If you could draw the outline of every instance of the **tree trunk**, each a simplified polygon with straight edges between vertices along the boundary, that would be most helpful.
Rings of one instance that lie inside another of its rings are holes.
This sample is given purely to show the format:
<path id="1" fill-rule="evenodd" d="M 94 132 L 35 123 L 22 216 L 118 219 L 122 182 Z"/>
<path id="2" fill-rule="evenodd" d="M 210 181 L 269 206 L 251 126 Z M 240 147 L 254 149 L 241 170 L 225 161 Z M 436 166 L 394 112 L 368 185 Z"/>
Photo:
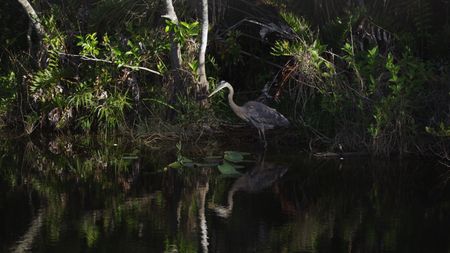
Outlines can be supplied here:
<path id="1" fill-rule="evenodd" d="M 181 75 L 181 67 L 182 63 L 181 48 L 179 43 L 175 41 L 173 31 L 170 35 L 171 43 L 171 51 L 170 55 L 171 67 L 173 78 L 173 82 L 171 86 L 171 93 L 169 96 L 169 105 L 174 106 L 177 102 L 177 94 L 182 86 L 181 84 L 182 80 Z M 175 11 L 173 5 L 172 0 L 165 0 L 167 14 L 162 17 L 167 18 L 174 24 L 178 25 L 178 19 Z M 169 109 L 167 116 L 168 119 L 173 119 L 175 116 L 175 110 Z"/>
<path id="2" fill-rule="evenodd" d="M 42 39 L 45 35 L 45 31 L 38 16 L 36 12 L 30 3 L 26 0 L 18 0 L 18 1 L 23 7 L 35 29 L 39 37 L 39 39 Z"/>
<path id="3" fill-rule="evenodd" d="M 209 21 L 208 14 L 208 0 L 202 0 L 202 16 L 201 39 L 201 43 L 199 55 L 199 64 L 198 71 L 199 81 L 197 91 L 200 94 L 207 94 L 208 92 L 209 85 L 206 74 L 205 65 L 205 58 L 207 46 L 208 38 Z M 202 105 L 206 106 L 206 100 L 203 98 Z"/>
<path id="4" fill-rule="evenodd" d="M 171 66 L 173 70 L 176 70 L 180 68 L 182 63 L 181 50 L 179 43 L 177 43 L 174 39 L 174 35 L 172 34 L 174 33 L 170 34 L 171 38 L 171 53 L 170 58 L 172 66 Z M 172 0 L 165 0 L 166 4 L 166 6 L 167 14 L 162 17 L 168 18 L 172 23 L 178 25 L 178 18 L 174 9 L 173 5 Z"/>
<path id="5" fill-rule="evenodd" d="M 47 53 L 47 49 L 43 42 L 43 38 L 45 37 L 46 33 L 36 12 L 28 0 L 17 0 L 22 6 L 30 19 L 30 23 L 36 32 L 38 36 L 38 42 L 37 51 L 35 54 L 36 61 L 40 69 L 46 65 Z M 29 30 L 27 36 L 29 47 L 29 51 L 31 55 L 32 49 L 32 41 L 31 30 Z"/>

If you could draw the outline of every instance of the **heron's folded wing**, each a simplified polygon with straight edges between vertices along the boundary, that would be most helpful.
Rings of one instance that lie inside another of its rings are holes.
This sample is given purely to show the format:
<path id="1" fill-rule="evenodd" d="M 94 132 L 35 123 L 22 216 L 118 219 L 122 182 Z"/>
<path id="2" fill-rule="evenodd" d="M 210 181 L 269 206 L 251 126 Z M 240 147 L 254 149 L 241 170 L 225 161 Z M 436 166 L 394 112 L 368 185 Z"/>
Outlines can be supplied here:
<path id="1" fill-rule="evenodd" d="M 286 126 L 290 123 L 286 118 L 275 109 L 263 104 L 258 102 L 250 101 L 244 105 L 247 111 L 247 115 L 249 119 L 255 126 L 262 125 L 266 129 L 270 129 L 276 126 Z"/>

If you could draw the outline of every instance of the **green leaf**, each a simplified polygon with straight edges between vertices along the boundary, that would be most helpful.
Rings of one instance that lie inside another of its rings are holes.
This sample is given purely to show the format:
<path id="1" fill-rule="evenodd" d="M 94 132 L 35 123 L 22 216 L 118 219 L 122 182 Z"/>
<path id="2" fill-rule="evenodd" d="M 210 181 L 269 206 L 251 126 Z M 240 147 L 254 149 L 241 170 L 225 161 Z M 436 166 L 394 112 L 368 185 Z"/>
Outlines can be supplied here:
<path id="1" fill-rule="evenodd" d="M 107 33 L 103 36 L 103 40 L 104 44 L 109 45 L 110 44 L 110 40 L 108 34 Z"/>
<path id="2" fill-rule="evenodd" d="M 368 49 L 369 56 L 373 57 L 377 55 L 378 55 L 378 46 L 375 46 L 375 47 L 369 50 Z"/>
<path id="3" fill-rule="evenodd" d="M 218 165 L 219 172 L 220 171 L 222 174 L 227 175 L 237 175 L 241 174 L 241 173 L 237 171 L 235 165 L 232 164 L 226 161 L 223 162 L 225 163 Z"/>
<path id="4" fill-rule="evenodd" d="M 167 167 L 175 169 L 179 169 L 183 167 L 181 163 L 177 161 L 175 162 L 174 162 L 168 165 Z"/>
<path id="5" fill-rule="evenodd" d="M 111 49 L 114 55 L 117 56 L 121 56 L 122 54 L 122 52 L 117 48 L 115 47 Z"/>
<path id="6" fill-rule="evenodd" d="M 179 24 L 184 27 L 189 29 L 190 27 L 189 23 L 181 21 L 180 20 Z"/>

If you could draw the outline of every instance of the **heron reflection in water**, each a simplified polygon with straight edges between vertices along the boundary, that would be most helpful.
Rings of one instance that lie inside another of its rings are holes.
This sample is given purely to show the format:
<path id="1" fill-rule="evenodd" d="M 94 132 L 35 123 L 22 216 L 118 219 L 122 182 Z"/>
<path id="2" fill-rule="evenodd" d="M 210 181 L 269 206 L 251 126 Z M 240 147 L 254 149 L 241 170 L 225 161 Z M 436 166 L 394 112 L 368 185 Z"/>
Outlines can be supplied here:
<path id="1" fill-rule="evenodd" d="M 274 184 L 277 181 L 286 173 L 288 169 L 287 167 L 272 163 L 262 161 L 257 163 L 251 170 L 240 177 L 234 182 L 231 188 L 228 192 L 227 199 L 227 206 L 221 206 L 213 203 L 209 203 L 209 208 L 213 210 L 219 217 L 227 218 L 231 215 L 234 203 L 233 198 L 236 192 L 240 191 L 253 193 L 258 192 L 267 188 Z"/>
<path id="2" fill-rule="evenodd" d="M 276 110 L 262 103 L 254 101 L 249 101 L 242 106 L 238 106 L 233 100 L 234 90 L 232 86 L 228 82 L 224 81 L 220 81 L 217 88 L 208 96 L 210 97 L 225 88 L 229 88 L 228 101 L 230 106 L 233 111 L 237 116 L 245 121 L 254 127 L 257 128 L 260 140 L 264 143 L 264 146 L 266 149 L 267 145 L 265 134 L 265 130 L 272 129 L 276 127 L 286 127 L 289 125 L 289 121 L 280 113 Z"/>

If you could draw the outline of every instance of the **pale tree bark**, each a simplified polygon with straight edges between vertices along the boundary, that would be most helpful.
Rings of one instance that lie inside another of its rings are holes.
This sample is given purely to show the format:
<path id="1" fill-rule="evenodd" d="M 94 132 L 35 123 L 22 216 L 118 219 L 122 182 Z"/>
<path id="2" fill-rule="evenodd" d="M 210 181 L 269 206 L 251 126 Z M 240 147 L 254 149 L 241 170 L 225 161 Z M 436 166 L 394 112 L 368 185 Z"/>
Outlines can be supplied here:
<path id="1" fill-rule="evenodd" d="M 22 6 L 30 19 L 31 22 L 37 33 L 41 40 L 45 35 L 45 31 L 38 16 L 36 12 L 30 3 L 26 0 L 18 0 L 18 1 Z"/>
<path id="2" fill-rule="evenodd" d="M 171 34 L 171 54 L 170 58 L 172 66 L 171 66 L 173 70 L 175 70 L 181 68 L 182 61 L 181 52 L 181 48 L 179 43 L 175 41 L 174 36 L 175 35 Z M 166 4 L 166 8 L 167 14 L 162 16 L 168 19 L 173 23 L 177 25 L 178 25 L 178 18 L 174 9 L 173 3 L 172 0 L 165 0 Z"/>
<path id="3" fill-rule="evenodd" d="M 170 35 L 171 43 L 171 50 L 170 57 L 173 82 L 171 85 L 171 93 L 169 96 L 169 104 L 173 107 L 177 102 L 177 94 L 182 86 L 181 84 L 182 80 L 181 75 L 181 67 L 182 63 L 181 48 L 180 44 L 176 40 L 172 31 Z M 175 12 L 172 0 L 165 0 L 167 14 L 162 16 L 163 17 L 169 19 L 173 24 L 178 25 L 178 18 Z M 167 117 L 169 119 L 174 119 L 176 111 L 168 108 Z"/>
<path id="4" fill-rule="evenodd" d="M 201 35 L 201 42 L 199 54 L 199 60 L 198 75 L 199 79 L 198 88 L 198 92 L 201 94 L 206 94 L 208 91 L 209 85 L 206 74 L 205 65 L 205 58 L 207 46 L 208 38 L 209 21 L 208 14 L 208 0 L 201 0 L 202 2 L 202 12 Z"/>
<path id="5" fill-rule="evenodd" d="M 43 40 L 46 34 L 45 30 L 41 23 L 40 19 L 35 10 L 28 0 L 18 0 L 27 14 L 30 20 L 30 24 L 31 24 L 30 28 L 33 27 L 37 34 L 38 38 L 38 43 L 37 50 L 34 55 L 37 63 L 39 67 L 44 67 L 46 63 L 47 55 L 47 49 L 43 42 Z M 32 38 L 31 33 L 32 29 L 29 29 L 27 36 L 28 43 L 30 55 L 33 52 L 32 47 Z"/>

